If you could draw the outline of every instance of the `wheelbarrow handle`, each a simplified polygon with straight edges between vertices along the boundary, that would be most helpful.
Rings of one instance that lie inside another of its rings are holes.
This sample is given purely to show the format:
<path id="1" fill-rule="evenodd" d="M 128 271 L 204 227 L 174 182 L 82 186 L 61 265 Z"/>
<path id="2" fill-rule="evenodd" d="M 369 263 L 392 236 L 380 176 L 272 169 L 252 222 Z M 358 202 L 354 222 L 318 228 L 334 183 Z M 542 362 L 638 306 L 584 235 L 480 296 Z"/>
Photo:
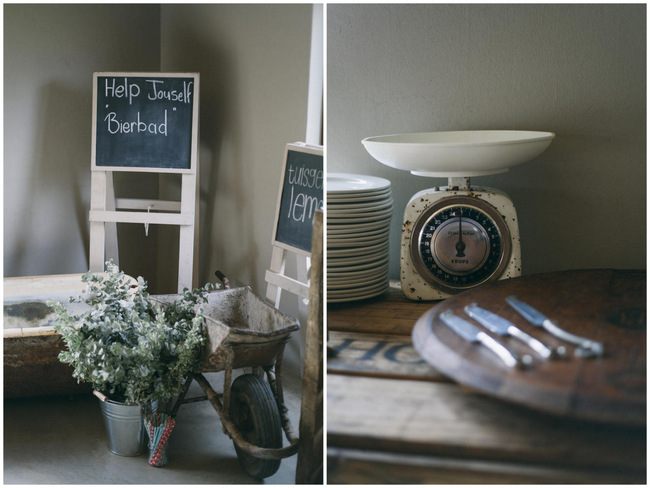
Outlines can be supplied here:
<path id="1" fill-rule="evenodd" d="M 221 281 L 225 289 L 230 289 L 230 284 L 229 279 L 219 270 L 215 270 L 215 275 L 219 281 Z"/>
<path id="2" fill-rule="evenodd" d="M 227 434 L 233 441 L 239 449 L 254 457 L 262 459 L 283 459 L 292 455 L 298 451 L 299 443 L 299 438 L 292 439 L 290 445 L 280 448 L 263 448 L 248 442 L 240 431 L 230 418 L 228 413 L 219 399 L 217 393 L 213 390 L 208 381 L 201 373 L 197 373 L 193 377 L 197 382 L 206 394 L 209 401 L 218 414 L 224 429 Z"/>

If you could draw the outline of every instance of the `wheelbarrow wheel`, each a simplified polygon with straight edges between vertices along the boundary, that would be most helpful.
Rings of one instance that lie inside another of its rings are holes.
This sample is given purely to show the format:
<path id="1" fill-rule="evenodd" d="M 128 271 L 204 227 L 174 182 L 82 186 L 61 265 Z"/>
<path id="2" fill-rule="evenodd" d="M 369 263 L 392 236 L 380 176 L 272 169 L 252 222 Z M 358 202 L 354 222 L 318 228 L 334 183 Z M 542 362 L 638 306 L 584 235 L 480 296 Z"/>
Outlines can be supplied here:
<path id="1" fill-rule="evenodd" d="M 269 385 L 259 376 L 252 374 L 245 374 L 236 378 L 232 384 L 229 414 L 232 421 L 247 441 L 259 447 L 270 448 L 282 448 L 282 432 L 281 419 L 276 401 Z M 239 461 L 246 473 L 256 479 L 261 480 L 276 473 L 280 465 L 280 460 L 261 459 L 253 457 L 242 450 L 235 443 L 235 447 Z"/>

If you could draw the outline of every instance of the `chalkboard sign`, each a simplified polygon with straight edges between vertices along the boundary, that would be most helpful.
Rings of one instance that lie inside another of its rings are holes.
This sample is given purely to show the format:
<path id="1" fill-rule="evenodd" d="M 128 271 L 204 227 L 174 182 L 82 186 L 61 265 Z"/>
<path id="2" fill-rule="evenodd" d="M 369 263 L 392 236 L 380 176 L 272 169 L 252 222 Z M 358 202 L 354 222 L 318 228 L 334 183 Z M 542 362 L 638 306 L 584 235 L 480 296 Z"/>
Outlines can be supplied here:
<path id="1" fill-rule="evenodd" d="M 194 133 L 196 129 L 198 109 L 198 74 L 156 73 L 94 73 L 94 166 L 98 169 L 109 167 L 134 168 L 151 168 L 182 171 L 192 169 L 192 156 Z"/>
<path id="2" fill-rule="evenodd" d="M 311 246 L 313 219 L 316 210 L 323 210 L 323 155 L 322 146 L 313 146 L 300 143 L 294 143 L 286 146 L 279 199 L 274 230 L 274 245 L 303 254 L 310 254 Z"/>

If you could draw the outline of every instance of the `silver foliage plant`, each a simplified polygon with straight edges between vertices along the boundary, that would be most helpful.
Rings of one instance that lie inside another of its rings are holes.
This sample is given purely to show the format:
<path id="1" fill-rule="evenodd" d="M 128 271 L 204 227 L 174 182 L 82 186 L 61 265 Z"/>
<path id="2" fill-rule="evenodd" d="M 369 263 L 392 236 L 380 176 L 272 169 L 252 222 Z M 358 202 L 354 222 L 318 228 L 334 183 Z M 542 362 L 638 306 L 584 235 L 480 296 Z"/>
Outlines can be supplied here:
<path id="1" fill-rule="evenodd" d="M 113 401 L 141 404 L 149 401 L 166 400 L 178 394 L 184 380 L 190 374 L 196 371 L 205 339 L 202 310 L 196 305 L 206 301 L 206 294 L 216 286 L 210 284 L 192 291 L 187 289 L 173 302 L 162 307 L 150 300 L 146 283 L 142 277 L 138 277 L 137 286 L 110 261 L 106 263 L 106 275 L 87 273 L 81 279 L 87 285 L 83 296 L 70 298 L 70 302 L 85 302 L 91 308 L 80 315 L 73 315 L 59 302 L 53 303 L 56 314 L 56 329 L 61 335 L 67 348 L 58 355 L 61 362 L 70 364 L 74 369 L 73 376 L 80 382 L 86 382 Z"/>

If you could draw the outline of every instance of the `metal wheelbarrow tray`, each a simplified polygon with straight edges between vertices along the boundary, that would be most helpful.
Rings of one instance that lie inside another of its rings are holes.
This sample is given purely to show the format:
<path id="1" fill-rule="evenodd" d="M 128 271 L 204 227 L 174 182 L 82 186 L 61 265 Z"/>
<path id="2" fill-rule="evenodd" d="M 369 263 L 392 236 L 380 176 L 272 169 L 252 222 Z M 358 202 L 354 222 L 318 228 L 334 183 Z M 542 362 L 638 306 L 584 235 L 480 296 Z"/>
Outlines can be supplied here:
<path id="1" fill-rule="evenodd" d="M 299 328 L 297 320 L 281 312 L 256 296 L 248 286 L 238 288 L 219 290 L 208 294 L 208 302 L 202 305 L 207 340 L 202 353 L 200 368 L 200 372 L 216 372 L 223 371 L 229 367 L 233 369 L 241 368 L 273 365 L 287 342 L 291 333 Z M 158 295 L 151 297 L 152 301 L 164 304 L 173 302 L 180 295 Z"/>
<path id="2" fill-rule="evenodd" d="M 225 433 L 232 438 L 240 462 L 247 473 L 256 479 L 263 479 L 275 473 L 279 467 L 280 460 L 297 452 L 298 440 L 293 431 L 285 404 L 280 377 L 283 351 L 291 333 L 299 328 L 296 320 L 276 309 L 255 295 L 249 287 L 219 290 L 208 294 L 208 302 L 202 305 L 207 340 L 202 353 L 199 373 L 188 378 L 170 414 L 175 415 L 182 404 L 207 399 L 218 413 Z M 216 393 L 201 372 L 224 372 L 223 394 Z M 207 397 L 185 399 L 189 386 L 194 379 L 204 391 Z M 162 304 L 172 302 L 179 295 L 158 295 L 150 298 Z M 232 369 L 253 368 L 252 374 L 243 374 L 232 381 Z M 282 429 L 290 443 L 282 448 Z"/>

